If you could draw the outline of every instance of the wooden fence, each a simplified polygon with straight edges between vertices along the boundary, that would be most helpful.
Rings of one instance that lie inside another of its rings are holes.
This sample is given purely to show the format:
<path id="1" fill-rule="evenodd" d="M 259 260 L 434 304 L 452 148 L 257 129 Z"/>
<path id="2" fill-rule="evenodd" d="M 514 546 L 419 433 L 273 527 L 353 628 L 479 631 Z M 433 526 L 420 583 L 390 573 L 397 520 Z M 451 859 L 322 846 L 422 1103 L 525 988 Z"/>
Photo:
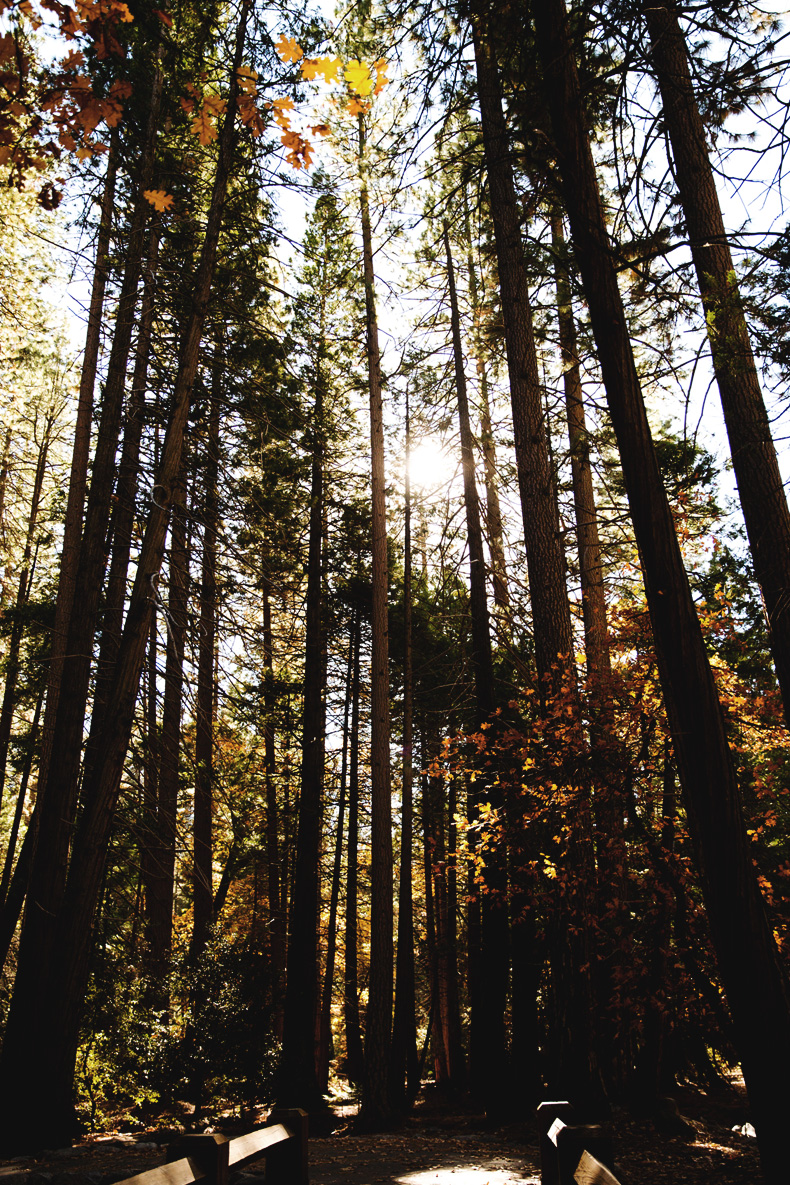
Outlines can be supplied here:
<path id="1" fill-rule="evenodd" d="M 188 1135 L 180 1137 L 169 1146 L 166 1164 L 126 1179 L 118 1185 L 192 1185 L 195 1181 L 207 1185 L 228 1185 L 229 1172 L 266 1156 L 266 1185 L 308 1185 L 307 1113 L 300 1109 L 272 1111 L 265 1127 L 232 1139 L 216 1134 Z"/>
<path id="2" fill-rule="evenodd" d="M 610 1168 L 613 1163 L 612 1137 L 610 1129 L 604 1126 L 574 1124 L 574 1110 L 569 1102 L 544 1102 L 538 1107 L 537 1114 L 540 1143 L 541 1175 L 542 1185 L 620 1185 Z"/>

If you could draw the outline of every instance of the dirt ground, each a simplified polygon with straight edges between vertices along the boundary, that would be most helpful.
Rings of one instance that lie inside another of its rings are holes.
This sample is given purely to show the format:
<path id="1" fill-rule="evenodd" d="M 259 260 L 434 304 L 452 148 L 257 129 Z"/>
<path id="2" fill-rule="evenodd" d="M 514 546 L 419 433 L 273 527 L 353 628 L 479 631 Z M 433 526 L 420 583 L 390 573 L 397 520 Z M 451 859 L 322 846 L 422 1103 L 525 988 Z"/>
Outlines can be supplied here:
<path id="1" fill-rule="evenodd" d="M 310 1138 L 310 1185 L 540 1185 L 538 1140 L 532 1120 L 496 1129 L 471 1109 L 448 1103 L 427 1089 L 411 1116 L 395 1131 L 374 1135 L 353 1134 L 354 1105 L 349 1101 L 335 1106 L 335 1131 Z M 736 1084 L 711 1096 L 691 1088 L 678 1091 L 676 1099 L 683 1121 L 671 1112 L 656 1122 L 637 1120 L 620 1112 L 614 1116 L 615 1170 L 623 1185 L 759 1185 L 760 1175 L 755 1139 L 741 1129 L 748 1119 L 744 1091 Z M 73 1148 L 55 1150 L 33 1157 L 0 1162 L 0 1185 L 110 1185 L 163 1163 L 174 1131 L 152 1129 L 146 1132 L 88 1135 Z M 262 1185 L 263 1160 L 231 1175 L 231 1185 Z M 239 1134 L 237 1125 L 226 1134 Z"/>

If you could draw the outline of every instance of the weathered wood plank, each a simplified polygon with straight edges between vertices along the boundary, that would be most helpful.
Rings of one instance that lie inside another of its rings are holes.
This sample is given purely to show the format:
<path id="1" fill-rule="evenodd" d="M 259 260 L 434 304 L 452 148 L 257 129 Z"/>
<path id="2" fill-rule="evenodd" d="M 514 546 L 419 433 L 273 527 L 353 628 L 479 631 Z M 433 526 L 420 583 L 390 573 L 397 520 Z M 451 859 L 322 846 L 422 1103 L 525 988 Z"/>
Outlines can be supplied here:
<path id="1" fill-rule="evenodd" d="M 183 1158 L 157 1167 L 124 1180 L 118 1185 L 191 1185 L 196 1181 L 203 1180 L 206 1175 L 191 1158 Z"/>
<path id="2" fill-rule="evenodd" d="M 585 1150 L 583 1151 L 574 1175 L 575 1185 L 620 1185 L 613 1174 L 593 1156 Z"/>
<path id="3" fill-rule="evenodd" d="M 284 1124 L 275 1124 L 268 1127 L 257 1130 L 235 1138 L 230 1141 L 229 1158 L 229 1166 L 236 1166 L 241 1162 L 252 1158 L 263 1153 L 266 1149 L 291 1138 L 292 1134 Z"/>

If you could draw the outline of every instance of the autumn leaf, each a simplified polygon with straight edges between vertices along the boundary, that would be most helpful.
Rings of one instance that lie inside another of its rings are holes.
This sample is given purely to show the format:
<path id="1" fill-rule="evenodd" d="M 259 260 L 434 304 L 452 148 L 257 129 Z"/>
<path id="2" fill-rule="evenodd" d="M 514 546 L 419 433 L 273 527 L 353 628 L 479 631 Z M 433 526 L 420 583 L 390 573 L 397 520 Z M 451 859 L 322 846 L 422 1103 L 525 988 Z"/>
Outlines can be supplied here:
<path id="1" fill-rule="evenodd" d="M 370 75 L 370 70 L 368 66 L 356 60 L 348 63 L 344 73 L 344 77 L 350 88 L 357 95 L 364 98 L 373 92 L 374 82 Z"/>
<path id="2" fill-rule="evenodd" d="M 295 39 L 286 37 L 283 33 L 275 45 L 276 52 L 283 62 L 296 62 L 303 57 L 303 51 Z"/>
<path id="3" fill-rule="evenodd" d="M 173 28 L 173 18 L 166 12 L 156 8 L 153 13 L 168 27 Z"/>
<path id="4" fill-rule="evenodd" d="M 373 91 L 374 96 L 378 96 L 390 80 L 386 74 L 387 64 L 385 59 L 379 59 L 373 63 L 373 68 L 376 73 L 376 84 Z"/>
<path id="5" fill-rule="evenodd" d="M 367 110 L 367 106 L 355 97 L 350 99 L 347 105 L 347 110 L 353 115 L 357 115 L 362 113 Z"/>
<path id="6" fill-rule="evenodd" d="M 246 94 L 253 95 L 257 94 L 257 81 L 258 73 L 249 67 L 240 67 L 237 73 L 238 84 L 241 91 Z"/>
<path id="7" fill-rule="evenodd" d="M 305 59 L 299 64 L 305 81 L 313 81 L 320 73 L 328 85 L 339 80 L 339 72 L 343 64 L 339 57 L 323 57 L 315 59 Z"/>
<path id="8" fill-rule="evenodd" d="M 198 138 L 201 145 L 205 146 L 212 142 L 217 136 L 217 129 L 216 124 L 212 118 L 210 110 L 203 108 L 191 122 L 192 131 Z"/>
<path id="9" fill-rule="evenodd" d="M 147 190 L 143 192 L 144 198 L 159 212 L 163 212 L 171 208 L 174 201 L 174 197 L 161 190 Z"/>
<path id="10" fill-rule="evenodd" d="M 310 130 L 313 135 L 326 136 L 330 134 L 330 126 L 324 123 L 312 126 Z"/>

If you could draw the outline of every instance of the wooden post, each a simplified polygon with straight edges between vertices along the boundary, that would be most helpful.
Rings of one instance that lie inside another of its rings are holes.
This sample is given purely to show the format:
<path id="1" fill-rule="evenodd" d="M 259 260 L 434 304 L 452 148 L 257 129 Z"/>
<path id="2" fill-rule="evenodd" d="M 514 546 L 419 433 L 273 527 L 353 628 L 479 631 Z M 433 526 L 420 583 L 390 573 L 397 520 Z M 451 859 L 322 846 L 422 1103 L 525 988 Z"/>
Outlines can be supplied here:
<path id="1" fill-rule="evenodd" d="M 559 1185 L 577 1185 L 576 1172 L 586 1150 L 594 1159 L 608 1167 L 612 1166 L 612 1139 L 608 1129 L 598 1125 L 565 1125 L 556 1131 L 556 1160 L 558 1167 Z"/>
<path id="2" fill-rule="evenodd" d="M 308 1185 L 309 1180 L 308 1157 L 308 1113 L 301 1109 L 276 1109 L 269 1114 L 266 1125 L 283 1124 L 292 1134 L 292 1138 L 271 1148 L 267 1154 L 266 1167 L 266 1185 Z"/>
<path id="3" fill-rule="evenodd" d="M 229 1139 L 222 1134 L 194 1134 L 182 1136 L 168 1146 L 167 1161 L 171 1162 L 185 1158 L 189 1158 L 203 1174 L 206 1185 L 228 1185 L 229 1167 Z"/>
<path id="4" fill-rule="evenodd" d="M 537 1121 L 540 1147 L 541 1169 L 541 1177 L 542 1185 L 559 1185 L 559 1173 L 557 1149 L 555 1143 L 549 1139 L 549 1130 L 554 1122 L 559 1119 L 567 1124 L 573 1123 L 574 1111 L 572 1105 L 567 1101 L 548 1101 L 540 1104 L 537 1109 Z"/>

